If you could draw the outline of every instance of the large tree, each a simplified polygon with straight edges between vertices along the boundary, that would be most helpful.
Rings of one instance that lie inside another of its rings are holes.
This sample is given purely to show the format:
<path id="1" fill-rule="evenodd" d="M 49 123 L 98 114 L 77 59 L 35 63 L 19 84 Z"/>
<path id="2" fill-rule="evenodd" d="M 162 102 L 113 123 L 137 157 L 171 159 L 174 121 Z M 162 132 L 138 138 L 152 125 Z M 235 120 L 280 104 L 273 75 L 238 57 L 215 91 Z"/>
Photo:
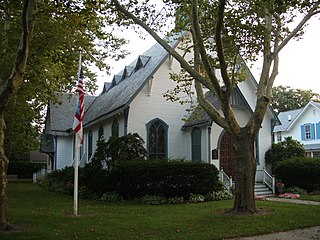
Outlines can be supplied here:
<path id="1" fill-rule="evenodd" d="M 278 87 L 273 87 L 272 92 L 272 106 L 276 112 L 282 112 L 301 108 L 307 105 L 310 101 L 314 101 L 319 102 L 320 100 L 320 96 L 318 93 L 314 93 L 312 90 L 294 89 L 288 86 L 276 86 Z"/>
<path id="2" fill-rule="evenodd" d="M 18 1 L 0 0 L 0 25 L 4 26 L 0 30 L 1 57 L 0 62 L 0 229 L 6 229 L 9 225 L 7 219 L 7 200 L 6 193 L 7 183 L 6 172 L 9 161 L 4 150 L 4 140 L 7 140 L 7 149 L 13 150 L 10 143 L 16 139 L 11 131 L 9 137 L 5 139 L 5 120 L 10 121 L 9 128 L 14 120 L 17 128 L 21 130 L 20 135 L 27 131 L 26 124 L 37 123 L 34 119 L 40 119 L 39 112 L 49 99 L 53 99 L 56 91 L 71 92 L 75 84 L 78 66 L 79 50 L 83 51 L 83 65 L 85 77 L 85 88 L 92 92 L 96 89 L 95 74 L 87 67 L 95 64 L 99 68 L 108 70 L 108 66 L 103 62 L 107 58 L 117 58 L 125 56 L 120 47 L 125 41 L 114 36 L 111 28 L 106 27 L 111 23 L 106 13 L 108 6 L 105 1 L 99 1 L 85 0 L 81 1 L 73 0 L 60 1 L 54 0 L 22 0 Z M 28 116 L 19 117 L 24 114 Z"/>
<path id="3" fill-rule="evenodd" d="M 232 213 L 256 213 L 254 194 L 254 186 L 256 167 L 254 156 L 254 142 L 272 98 L 272 87 L 278 72 L 279 53 L 291 39 L 301 34 L 303 28 L 308 20 L 319 12 L 319 1 L 256 0 L 233 0 L 229 1 L 223 0 L 216 1 L 200 0 L 169 0 L 163 1 L 163 9 L 158 9 L 148 1 L 123 1 L 111 0 L 112 4 L 119 13 L 118 19 L 124 19 L 127 24 L 137 24 L 143 28 L 175 58 L 194 81 L 197 94 L 197 100 L 213 121 L 234 136 L 236 140 L 234 147 L 236 154 L 235 199 Z M 257 90 L 255 107 L 249 120 L 245 126 L 241 127 L 237 120 L 231 107 L 231 98 L 232 90 L 241 78 L 236 70 L 241 64 L 241 57 L 246 60 L 255 60 L 260 52 L 263 56 L 262 69 Z M 157 31 L 163 27 L 168 17 L 174 18 L 176 31 L 190 31 L 193 43 L 192 48 L 195 57 L 192 62 L 188 61 L 159 36 Z M 217 109 L 205 98 L 204 87 L 213 93 L 220 103 L 221 111 Z M 288 26 L 295 18 L 298 11 L 303 14 L 303 18 L 294 29 L 290 30 Z M 224 87 L 222 88 L 216 73 L 218 67 L 220 70 Z"/>
<path id="4" fill-rule="evenodd" d="M 4 130 L 5 128 L 4 113 L 9 101 L 16 93 L 19 87 L 23 81 L 23 76 L 25 71 L 31 38 L 33 26 L 31 19 L 32 1 L 26 0 L 24 3 L 22 13 L 22 29 L 21 38 L 19 46 L 13 62 L 13 67 L 11 71 L 6 78 L 7 79 L 0 78 L 0 175 L 1 173 L 0 180 L 0 230 L 8 228 L 7 217 L 7 197 L 6 197 L 7 179 L 6 174 L 8 163 L 9 162 L 4 152 Z M 1 52 L 5 54 L 6 48 L 8 44 L 8 38 L 2 38 L 2 46 L 4 46 Z M 9 20 L 5 22 L 4 31 L 9 31 L 10 27 L 9 26 L 10 23 Z M 10 15 L 9 10 L 4 14 Z M 1 72 L 5 70 L 1 68 Z"/>
<path id="5" fill-rule="evenodd" d="M 8 156 L 14 157 L 34 148 L 38 142 L 35 138 L 35 130 L 39 129 L 44 111 L 44 106 L 52 97 L 53 92 L 71 92 L 75 84 L 79 52 L 82 48 L 83 55 L 86 90 L 92 94 L 96 89 L 96 77 L 92 68 L 88 68 L 89 65 L 95 65 L 108 71 L 108 67 L 105 63 L 104 59 L 124 57 L 124 53 L 118 49 L 124 41 L 115 37 L 106 27 L 109 23 L 108 17 L 104 12 L 108 6 L 102 1 L 80 1 L 47 1 L 37 0 L 37 8 L 34 13 L 35 17 L 35 25 L 32 43 L 30 47 L 30 56 L 25 74 L 24 83 L 17 92 L 17 96 L 9 102 L 5 116 L 7 124 L 5 143 L 5 149 Z M 1 43 L 10 42 L 3 50 L 3 54 L 0 60 L 1 67 L 0 78 L 5 79 L 11 68 L 12 60 L 16 50 L 15 42 L 19 40 L 19 11 L 22 1 L 1 1 L 0 13 L 2 17 L 0 21 L 3 25 L 7 22 L 8 29 L 0 28 Z M 119 54 L 113 55 L 116 50 Z"/>

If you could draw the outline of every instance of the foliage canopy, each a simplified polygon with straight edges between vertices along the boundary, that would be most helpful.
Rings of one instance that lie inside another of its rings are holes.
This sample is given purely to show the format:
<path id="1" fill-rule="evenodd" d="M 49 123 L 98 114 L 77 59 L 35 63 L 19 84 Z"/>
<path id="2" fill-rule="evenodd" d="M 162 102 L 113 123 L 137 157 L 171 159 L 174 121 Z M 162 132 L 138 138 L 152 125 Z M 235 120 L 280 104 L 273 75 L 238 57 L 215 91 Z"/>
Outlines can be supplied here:
<path id="1" fill-rule="evenodd" d="M 122 58 L 126 55 L 126 51 L 121 50 L 121 46 L 127 42 L 123 39 L 116 37 L 112 31 L 112 24 L 107 13 L 108 5 L 106 1 L 95 1 L 87 0 L 78 2 L 74 0 L 62 1 L 48 0 L 50 1 L 36 0 L 34 5 L 32 18 L 34 26 L 27 64 L 23 82 L 14 99 L 12 99 L 5 114 L 5 119 L 7 123 L 6 136 L 6 153 L 11 158 L 38 148 L 39 142 L 37 136 L 44 119 L 45 107 L 49 100 L 54 99 L 54 92 L 73 92 L 76 85 L 79 56 L 79 50 L 83 52 L 83 63 L 85 82 L 85 88 L 88 93 L 94 93 L 97 89 L 96 81 L 97 77 L 95 71 L 91 66 L 95 66 L 102 70 L 109 72 L 109 67 L 106 63 L 106 59 L 117 59 Z M 21 17 L 23 1 L 6 1 L 0 1 L 0 25 L 5 27 L 0 28 L 1 57 L 0 62 L 1 69 L 0 76 L 0 81 L 5 81 L 9 77 L 20 40 L 21 30 Z"/>
<path id="2" fill-rule="evenodd" d="M 305 150 L 303 146 L 299 141 L 292 139 L 292 137 L 288 137 L 284 139 L 286 140 L 277 143 L 273 143 L 271 148 L 267 151 L 265 155 L 265 159 L 268 164 L 272 164 L 273 169 L 274 168 L 281 162 L 288 159 L 295 157 L 305 157 Z"/>
<path id="3" fill-rule="evenodd" d="M 272 89 L 272 95 L 273 97 L 272 102 L 272 106 L 275 110 L 277 112 L 282 112 L 301 108 L 307 105 L 310 101 L 314 101 L 319 102 L 320 100 L 320 95 L 317 93 L 315 93 L 311 90 L 293 89 L 288 86 L 277 86 Z"/>

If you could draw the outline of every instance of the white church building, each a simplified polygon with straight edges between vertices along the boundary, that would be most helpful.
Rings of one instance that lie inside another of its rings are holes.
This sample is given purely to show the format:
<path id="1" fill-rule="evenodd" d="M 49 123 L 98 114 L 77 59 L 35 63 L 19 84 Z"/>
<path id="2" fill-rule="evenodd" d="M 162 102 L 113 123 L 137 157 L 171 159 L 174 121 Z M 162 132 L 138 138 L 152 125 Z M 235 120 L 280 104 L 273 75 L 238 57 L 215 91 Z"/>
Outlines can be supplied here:
<path id="1" fill-rule="evenodd" d="M 234 172 L 235 159 L 233 148 L 233 138 L 220 127 L 211 120 L 205 112 L 200 113 L 201 117 L 193 118 L 183 122 L 187 112 L 188 105 L 183 105 L 178 102 L 167 101 L 163 95 L 166 91 L 175 87 L 177 83 L 170 79 L 170 72 L 179 73 L 181 68 L 179 63 L 158 44 L 156 44 L 142 54 L 131 64 L 125 67 L 119 74 L 115 75 L 110 83 L 105 83 L 103 90 L 98 96 L 85 96 L 84 143 L 80 153 L 81 157 L 80 166 L 90 161 L 96 148 L 96 141 L 102 137 L 107 140 L 111 136 L 122 136 L 128 133 L 137 133 L 144 139 L 148 159 L 181 158 L 192 161 L 199 161 L 213 164 L 219 169 L 223 168 L 227 175 L 232 176 Z M 58 94 L 61 104 L 50 103 L 48 109 L 45 130 L 45 138 L 49 140 L 51 156 L 50 168 L 54 170 L 63 168 L 67 166 L 72 166 L 74 157 L 74 134 L 71 130 L 77 99 L 75 95 L 65 94 Z M 257 83 L 248 69 L 248 79 L 238 84 L 232 93 L 232 106 L 238 121 L 244 126 L 253 112 L 255 106 Z M 273 126 L 277 118 L 271 108 L 266 113 L 260 130 L 256 140 L 256 159 L 258 172 L 262 172 L 265 167 L 264 153 L 271 147 Z M 216 108 L 220 108 L 217 99 L 211 94 L 207 92 L 207 96 Z M 180 43 L 181 39 L 171 40 L 170 45 L 176 48 Z"/>

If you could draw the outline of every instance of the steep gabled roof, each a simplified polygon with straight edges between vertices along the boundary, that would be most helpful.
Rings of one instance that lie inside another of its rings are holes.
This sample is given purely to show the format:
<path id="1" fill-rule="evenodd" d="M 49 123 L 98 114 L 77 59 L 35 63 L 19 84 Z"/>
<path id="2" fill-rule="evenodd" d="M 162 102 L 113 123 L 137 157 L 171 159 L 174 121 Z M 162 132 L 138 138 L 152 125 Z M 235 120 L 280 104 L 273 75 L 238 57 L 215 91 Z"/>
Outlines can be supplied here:
<path id="1" fill-rule="evenodd" d="M 140 91 L 143 87 L 159 68 L 168 57 L 169 55 L 165 49 L 157 43 L 148 50 L 136 60 L 129 65 L 125 67 L 125 69 L 118 74 L 114 76 L 111 85 L 107 90 L 102 92 L 94 101 L 86 113 L 84 123 L 85 127 L 112 116 L 123 111 L 130 104 L 133 99 Z M 170 46 L 176 47 L 181 39 L 176 36 L 168 39 Z"/>
<path id="2" fill-rule="evenodd" d="M 298 119 L 302 117 L 309 107 L 312 106 L 320 110 L 320 103 L 310 101 L 305 107 L 297 109 L 279 113 L 278 117 L 281 123 L 281 125 L 275 126 L 274 131 L 275 132 L 285 131 L 289 131 L 294 125 L 298 120 Z"/>
<path id="3" fill-rule="evenodd" d="M 211 126 L 212 124 L 212 120 L 206 112 L 202 109 L 200 105 L 198 105 L 187 120 L 186 121 L 182 128 L 182 130 L 189 129 L 187 128 L 194 127 Z M 250 107 L 246 101 L 239 88 L 235 87 L 233 90 L 232 96 L 236 96 L 238 97 L 238 101 L 241 101 L 241 106 L 246 109 L 252 114 L 252 111 Z M 205 94 L 205 96 L 217 111 L 221 110 L 221 106 L 219 100 L 214 96 L 212 92 L 208 91 Z M 222 87 L 223 90 L 226 87 Z"/>
<path id="4" fill-rule="evenodd" d="M 297 109 L 284 112 L 280 112 L 278 115 L 278 117 L 281 123 L 281 125 L 278 125 L 274 127 L 274 132 L 287 131 L 288 128 L 293 122 L 297 117 L 302 110 L 304 108 L 299 108 L 301 109 Z"/>
<path id="5" fill-rule="evenodd" d="M 182 126 L 182 130 L 185 130 L 189 128 L 195 127 L 210 126 L 212 123 L 212 121 L 208 114 L 202 109 L 200 105 L 198 105 L 191 114 L 189 118 L 184 122 L 186 123 Z M 221 108 L 220 104 L 218 100 L 213 94 L 212 92 L 208 91 L 205 94 L 206 99 L 208 99 L 210 103 L 214 106 L 216 110 L 219 110 Z"/>
<path id="6" fill-rule="evenodd" d="M 69 135 L 73 126 L 73 123 L 78 99 L 77 95 L 64 93 L 57 93 L 58 102 L 56 103 L 50 102 L 49 107 L 49 113 L 50 123 L 50 128 L 51 134 L 58 135 Z M 85 103 L 85 109 L 90 106 L 96 97 L 94 96 L 85 95 L 84 99 Z"/>

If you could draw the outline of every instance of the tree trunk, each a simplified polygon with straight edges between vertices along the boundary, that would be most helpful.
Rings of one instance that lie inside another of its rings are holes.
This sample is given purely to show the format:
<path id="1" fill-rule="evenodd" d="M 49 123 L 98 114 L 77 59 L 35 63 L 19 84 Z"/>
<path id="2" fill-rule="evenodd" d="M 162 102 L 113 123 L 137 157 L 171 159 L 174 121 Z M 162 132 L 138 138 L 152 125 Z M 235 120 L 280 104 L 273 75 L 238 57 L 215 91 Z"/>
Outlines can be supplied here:
<path id="1" fill-rule="evenodd" d="M 9 161 L 5 155 L 4 150 L 4 136 L 5 124 L 4 117 L 2 112 L 0 112 L 0 175 L 1 173 L 0 180 L 0 231 L 6 230 L 10 227 L 9 226 L 7 219 L 7 197 L 6 193 L 7 185 L 7 178 L 6 174 Z"/>
<path id="2" fill-rule="evenodd" d="M 237 142 L 235 146 L 236 159 L 237 163 L 236 165 L 235 188 L 235 199 L 233 208 L 231 212 L 238 214 L 248 214 L 256 212 L 254 191 L 256 168 L 256 162 L 254 156 L 254 148 L 255 136 L 250 135 L 247 128 L 242 128 L 240 134 L 237 139 Z"/>
<path id="3" fill-rule="evenodd" d="M 7 178 L 6 174 L 9 161 L 5 155 L 4 148 L 4 132 L 5 128 L 4 113 L 9 101 L 14 97 L 17 91 L 23 82 L 23 76 L 25 71 L 29 49 L 30 42 L 33 28 L 33 24 L 31 16 L 33 5 L 34 4 L 33 0 L 24 0 L 22 15 L 22 31 L 20 40 L 20 44 L 17 51 L 15 60 L 12 71 L 10 75 L 7 79 L 0 81 L 0 231 L 7 230 L 10 228 L 9 224 L 7 220 L 7 197 L 6 193 L 7 185 Z"/>

